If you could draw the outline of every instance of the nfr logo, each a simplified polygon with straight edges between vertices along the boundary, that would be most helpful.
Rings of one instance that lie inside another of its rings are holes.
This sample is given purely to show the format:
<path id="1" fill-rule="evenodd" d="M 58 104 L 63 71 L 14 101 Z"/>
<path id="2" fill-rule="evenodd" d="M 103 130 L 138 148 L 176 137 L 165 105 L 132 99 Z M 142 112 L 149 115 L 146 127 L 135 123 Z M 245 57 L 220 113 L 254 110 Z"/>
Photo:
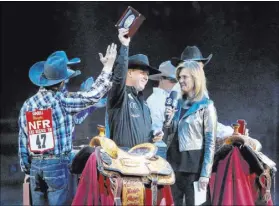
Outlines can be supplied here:
<path id="1" fill-rule="evenodd" d="M 39 129 L 41 128 L 45 129 L 46 128 L 50 128 L 50 120 L 44 120 L 40 121 L 28 122 L 28 126 L 29 130 L 35 129 Z"/>
<path id="2" fill-rule="evenodd" d="M 26 112 L 26 118 L 28 129 L 28 143 L 30 150 L 30 151 L 43 153 L 45 151 L 49 150 L 53 150 L 55 141 L 54 140 L 52 122 L 52 111 L 51 109 L 48 109 L 44 110 L 38 110 L 31 112 Z"/>

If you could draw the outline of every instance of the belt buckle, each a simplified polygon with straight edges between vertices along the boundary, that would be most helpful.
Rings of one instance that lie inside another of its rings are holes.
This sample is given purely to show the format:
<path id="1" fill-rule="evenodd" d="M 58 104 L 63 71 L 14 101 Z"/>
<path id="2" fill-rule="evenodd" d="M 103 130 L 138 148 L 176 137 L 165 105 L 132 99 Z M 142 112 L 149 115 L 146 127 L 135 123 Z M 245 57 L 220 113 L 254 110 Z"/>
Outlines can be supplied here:
<path id="1" fill-rule="evenodd" d="M 47 159 L 51 159 L 55 157 L 55 155 L 51 154 L 47 154 L 49 155 L 44 155 L 44 157 L 42 158 Z"/>
<path id="2" fill-rule="evenodd" d="M 43 153 L 45 154 L 37 154 L 33 153 L 36 154 L 31 158 L 40 159 L 46 159 L 50 158 L 54 156 L 53 154 Z"/>
<path id="3" fill-rule="evenodd" d="M 43 159 L 43 155 L 34 155 L 33 154 L 32 159 Z"/>
<path id="4" fill-rule="evenodd" d="M 64 156 L 65 156 L 65 157 L 69 155 L 71 153 L 66 153 L 68 152 L 57 155 L 48 153 L 38 154 L 33 153 L 35 154 L 31 157 L 33 158 L 42 159 L 47 159 L 60 158 Z"/>

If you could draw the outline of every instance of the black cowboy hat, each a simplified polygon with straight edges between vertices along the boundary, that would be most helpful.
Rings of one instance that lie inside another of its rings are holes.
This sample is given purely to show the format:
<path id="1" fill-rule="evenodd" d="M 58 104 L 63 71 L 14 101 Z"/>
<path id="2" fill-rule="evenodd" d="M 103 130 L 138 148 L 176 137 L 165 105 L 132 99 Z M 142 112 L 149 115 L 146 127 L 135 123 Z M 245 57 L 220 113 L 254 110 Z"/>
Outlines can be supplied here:
<path id="1" fill-rule="evenodd" d="M 145 70 L 149 71 L 149 75 L 157 74 L 162 73 L 159 70 L 149 65 L 148 57 L 146 55 L 142 54 L 137 54 L 129 57 L 128 68 L 131 69 L 133 68 L 138 69 Z"/>
<path id="2" fill-rule="evenodd" d="M 201 52 L 197 46 L 187 46 L 182 53 L 180 58 L 175 57 L 171 58 L 171 61 L 172 65 L 176 66 L 182 62 L 186 60 L 201 61 L 205 65 L 210 61 L 213 55 L 211 53 L 207 58 L 203 57 L 203 56 Z"/>
<path id="3" fill-rule="evenodd" d="M 83 147 L 75 156 L 72 162 L 70 169 L 71 173 L 76 174 L 81 174 L 83 170 L 85 167 L 86 163 L 90 156 L 94 151 L 95 149 L 93 147 L 87 146 L 85 147 Z"/>

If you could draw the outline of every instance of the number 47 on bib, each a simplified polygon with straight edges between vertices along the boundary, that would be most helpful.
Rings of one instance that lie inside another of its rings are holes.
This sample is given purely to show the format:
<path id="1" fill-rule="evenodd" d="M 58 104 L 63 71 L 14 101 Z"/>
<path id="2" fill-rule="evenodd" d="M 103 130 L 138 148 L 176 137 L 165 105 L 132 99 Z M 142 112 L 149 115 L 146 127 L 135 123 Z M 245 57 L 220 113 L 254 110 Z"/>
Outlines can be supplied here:
<path id="1" fill-rule="evenodd" d="M 26 116 L 28 131 L 28 145 L 31 152 L 36 152 L 43 153 L 46 151 L 53 150 L 54 148 L 54 140 L 52 122 L 52 111 L 51 109 L 47 109 L 45 110 L 37 110 L 30 112 L 26 112 Z"/>

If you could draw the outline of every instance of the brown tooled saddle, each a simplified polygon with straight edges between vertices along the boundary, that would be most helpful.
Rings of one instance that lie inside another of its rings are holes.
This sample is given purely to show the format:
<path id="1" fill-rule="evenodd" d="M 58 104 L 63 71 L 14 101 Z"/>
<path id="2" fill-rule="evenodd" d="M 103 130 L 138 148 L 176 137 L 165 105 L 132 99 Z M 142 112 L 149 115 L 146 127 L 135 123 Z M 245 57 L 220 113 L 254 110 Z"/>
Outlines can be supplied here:
<path id="1" fill-rule="evenodd" d="M 95 147 L 95 154 L 97 159 L 98 171 L 103 175 L 110 178 L 111 188 L 114 197 L 115 205 L 144 205 L 145 190 L 145 186 L 151 187 L 152 195 L 152 205 L 157 205 L 157 191 L 159 185 L 172 185 L 175 181 L 175 176 L 171 166 L 166 160 L 159 156 L 156 156 L 157 148 L 154 144 L 146 143 L 138 145 L 132 148 L 127 152 L 117 147 L 114 141 L 105 137 L 103 131 L 105 129 L 99 126 L 100 134 L 91 140 L 90 145 Z"/>
<path id="2" fill-rule="evenodd" d="M 259 183 L 261 190 L 259 198 L 259 201 L 262 201 L 265 205 L 271 198 L 271 188 L 272 178 L 276 170 L 276 164 L 270 159 L 262 153 L 260 152 L 261 144 L 257 140 L 252 138 L 248 136 L 243 133 L 239 133 L 239 127 L 244 126 L 239 124 L 240 122 L 233 124 L 234 133 L 230 136 L 225 138 L 218 142 L 217 147 L 218 148 L 215 154 L 213 168 L 213 172 L 217 167 L 220 160 L 224 159 L 225 156 L 231 151 L 234 146 L 238 146 L 239 150 L 243 157 L 248 163 L 251 167 L 251 172 L 255 172 L 258 176 L 257 182 Z"/>

